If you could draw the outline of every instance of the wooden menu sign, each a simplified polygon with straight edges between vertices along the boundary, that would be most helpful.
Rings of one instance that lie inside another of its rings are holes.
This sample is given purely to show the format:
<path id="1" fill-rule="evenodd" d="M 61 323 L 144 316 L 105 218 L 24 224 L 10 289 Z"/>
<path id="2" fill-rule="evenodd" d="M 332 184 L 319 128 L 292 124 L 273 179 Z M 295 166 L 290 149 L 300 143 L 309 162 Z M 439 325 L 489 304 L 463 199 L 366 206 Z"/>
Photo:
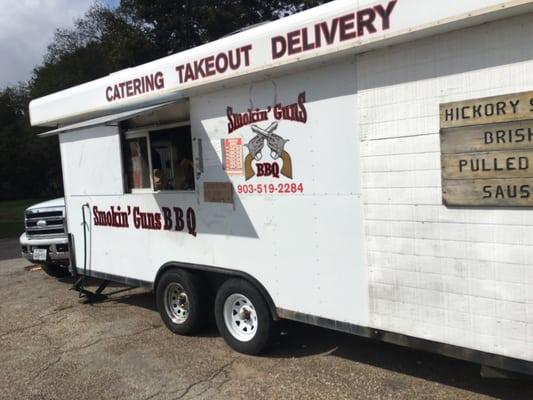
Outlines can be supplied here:
<path id="1" fill-rule="evenodd" d="M 533 119 L 533 91 L 514 94 L 471 100 L 441 104 L 440 107 L 440 129 L 493 123 L 507 122 L 521 120 Z"/>
<path id="2" fill-rule="evenodd" d="M 445 104 L 441 105 L 440 133 L 443 201 L 447 206 L 495 206 L 514 207 L 533 206 L 533 92 Z"/>

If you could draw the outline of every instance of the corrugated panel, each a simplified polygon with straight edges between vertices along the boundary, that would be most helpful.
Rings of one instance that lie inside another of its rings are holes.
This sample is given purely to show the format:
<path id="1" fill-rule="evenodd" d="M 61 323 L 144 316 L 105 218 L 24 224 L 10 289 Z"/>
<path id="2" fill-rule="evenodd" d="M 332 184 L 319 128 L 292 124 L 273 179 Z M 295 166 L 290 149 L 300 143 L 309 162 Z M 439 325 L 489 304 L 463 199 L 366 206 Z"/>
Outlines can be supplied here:
<path id="1" fill-rule="evenodd" d="M 358 58 L 358 108 L 362 141 L 361 151 L 363 172 L 366 260 L 369 266 L 371 323 L 374 327 L 507 356 L 533 360 L 533 314 L 530 310 L 533 299 L 533 211 L 496 208 L 447 208 L 442 204 L 439 132 L 439 103 L 524 91 L 533 89 L 533 52 L 529 39 L 533 34 L 533 14 L 522 16 L 366 54 Z"/>

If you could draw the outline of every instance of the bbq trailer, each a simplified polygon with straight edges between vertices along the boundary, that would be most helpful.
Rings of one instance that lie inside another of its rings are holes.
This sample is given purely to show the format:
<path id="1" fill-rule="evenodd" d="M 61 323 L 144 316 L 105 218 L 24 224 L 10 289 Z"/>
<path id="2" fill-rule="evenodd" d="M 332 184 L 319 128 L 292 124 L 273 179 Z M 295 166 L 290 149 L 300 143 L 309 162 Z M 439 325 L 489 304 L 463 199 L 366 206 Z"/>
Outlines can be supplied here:
<path id="1" fill-rule="evenodd" d="M 67 217 L 74 267 L 79 274 L 153 289 L 162 318 L 171 330 L 182 335 L 195 333 L 213 310 L 221 334 L 234 350 L 254 354 L 265 350 L 277 319 L 290 319 L 469 360 L 492 367 L 533 374 L 533 45 L 533 3 L 521 0 L 414 0 L 348 1 L 340 0 L 31 101 L 31 125 L 53 128 L 42 136 L 59 135 Z"/>

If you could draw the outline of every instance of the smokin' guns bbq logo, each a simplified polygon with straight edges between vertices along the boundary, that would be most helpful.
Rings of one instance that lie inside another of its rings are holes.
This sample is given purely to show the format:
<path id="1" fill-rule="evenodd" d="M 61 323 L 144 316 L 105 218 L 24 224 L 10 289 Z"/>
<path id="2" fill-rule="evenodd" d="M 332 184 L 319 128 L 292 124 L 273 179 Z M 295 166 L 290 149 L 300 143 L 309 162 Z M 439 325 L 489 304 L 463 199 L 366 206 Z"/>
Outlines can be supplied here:
<path id="1" fill-rule="evenodd" d="M 245 179 L 248 180 L 255 176 L 262 177 L 261 176 L 279 178 L 280 174 L 290 179 L 293 179 L 292 159 L 289 153 L 284 147 L 289 140 L 274 132 L 278 129 L 279 125 L 278 121 L 283 120 L 305 123 L 307 122 L 307 111 L 305 105 L 306 100 L 305 91 L 299 94 L 296 102 L 288 105 L 277 104 L 273 107 L 270 106 L 265 109 L 250 109 L 242 113 L 234 113 L 232 107 L 227 107 L 228 129 L 228 135 L 242 127 L 250 125 L 251 131 L 255 134 L 245 146 L 249 150 L 244 161 L 244 171 Z M 273 162 L 261 162 L 265 143 L 270 150 L 270 157 Z M 271 113 L 275 121 L 264 127 L 259 126 L 256 122 L 269 121 Z M 255 172 L 253 162 L 255 160 Z M 278 162 L 281 161 L 281 168 Z"/>
<path id="2" fill-rule="evenodd" d="M 94 226 L 101 226 L 117 228 L 127 228 L 134 227 L 135 229 L 150 230 L 161 230 L 179 232 L 186 232 L 196 238 L 197 231 L 196 213 L 192 207 L 185 208 L 179 207 L 162 207 L 161 212 L 157 211 L 153 212 L 143 210 L 138 206 L 122 206 L 118 205 L 103 209 L 96 206 L 92 206 L 93 222 Z"/>

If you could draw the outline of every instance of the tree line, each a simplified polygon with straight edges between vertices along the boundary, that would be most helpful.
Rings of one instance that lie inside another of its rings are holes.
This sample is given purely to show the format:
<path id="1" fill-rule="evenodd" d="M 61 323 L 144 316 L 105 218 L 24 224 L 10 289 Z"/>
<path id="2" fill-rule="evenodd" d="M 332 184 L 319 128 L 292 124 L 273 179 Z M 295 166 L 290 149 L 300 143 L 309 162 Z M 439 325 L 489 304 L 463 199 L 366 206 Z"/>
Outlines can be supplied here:
<path id="1" fill-rule="evenodd" d="M 330 0 L 165 0 L 121 0 L 119 6 L 113 9 L 96 2 L 70 29 L 59 28 L 48 46 L 41 64 L 35 67 L 28 81 L 0 89 L 0 200 L 53 197 L 62 195 L 61 165 L 57 138 L 38 139 L 37 134 L 44 130 L 30 127 L 28 109 L 30 100 L 101 77 L 122 69 L 131 67 L 215 40 L 243 28 L 259 23 L 272 20 L 322 4 Z"/>

